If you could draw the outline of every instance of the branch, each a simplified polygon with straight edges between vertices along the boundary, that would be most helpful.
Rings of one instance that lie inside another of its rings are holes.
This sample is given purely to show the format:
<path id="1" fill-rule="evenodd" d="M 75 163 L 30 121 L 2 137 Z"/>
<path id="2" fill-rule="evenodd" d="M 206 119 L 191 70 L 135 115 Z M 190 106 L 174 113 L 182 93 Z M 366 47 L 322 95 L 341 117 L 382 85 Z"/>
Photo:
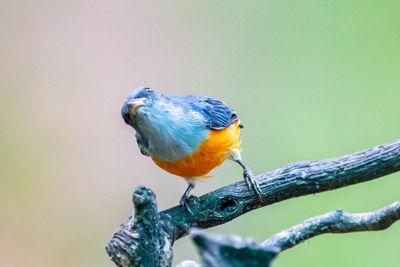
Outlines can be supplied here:
<path id="1" fill-rule="evenodd" d="M 261 245 L 270 247 L 271 246 L 280 248 L 281 251 L 288 249 L 310 238 L 327 233 L 344 233 L 364 231 L 377 231 L 386 229 L 395 222 L 400 219 L 400 201 L 396 201 L 390 205 L 372 212 L 355 214 L 348 213 L 340 209 L 318 216 L 308 219 L 302 223 L 285 230 L 264 241 Z"/>
<path id="2" fill-rule="evenodd" d="M 168 231 L 163 227 L 162 221 L 157 209 L 156 198 L 152 191 L 145 187 L 141 186 L 136 189 L 132 199 L 135 209 L 134 215 L 130 218 L 128 222 L 122 225 L 120 229 L 114 234 L 113 238 L 108 245 L 106 249 L 112 260 L 119 266 L 170 266 L 172 262 L 172 247 L 171 238 Z"/>
<path id="3" fill-rule="evenodd" d="M 400 170 L 400 139 L 360 152 L 336 158 L 317 161 L 305 161 L 292 163 L 282 168 L 256 176 L 263 196 L 264 202 L 260 203 L 252 191 L 248 189 L 244 181 L 239 182 L 226 186 L 197 198 L 193 198 L 193 204 L 191 208 L 194 217 L 180 205 L 161 212 L 163 214 L 170 217 L 175 239 L 180 238 L 188 234 L 188 229 L 194 227 L 207 228 L 219 225 L 227 222 L 254 209 L 296 197 L 335 189 L 367 181 L 396 172 Z"/>
<path id="4" fill-rule="evenodd" d="M 285 230 L 279 233 L 259 244 L 247 239 L 234 235 L 227 236 L 219 235 L 209 235 L 202 231 L 195 229 L 190 230 L 190 235 L 199 252 L 201 260 L 201 265 L 191 262 L 186 261 L 181 263 L 178 267 L 188 267 L 199 266 L 206 267 L 229 266 L 269 266 L 279 253 L 298 244 L 303 242 L 308 239 L 326 233 L 345 233 L 363 231 L 374 231 L 383 230 L 387 228 L 395 222 L 400 219 L 400 201 L 396 201 L 390 205 L 376 211 L 365 213 L 353 214 L 345 212 L 341 209 L 308 219 L 302 223 Z"/>
<path id="5" fill-rule="evenodd" d="M 360 152 L 336 158 L 317 161 L 307 161 L 291 163 L 285 167 L 254 177 L 258 180 L 263 197 L 263 202 L 259 201 L 252 191 L 247 188 L 246 184 L 242 181 L 226 186 L 197 198 L 192 196 L 190 207 L 192 214 L 188 212 L 180 205 L 160 212 L 157 217 L 164 233 L 161 237 L 165 240 L 160 242 L 168 242 L 172 245 L 174 241 L 188 234 L 188 230 L 193 227 L 208 228 L 225 223 L 241 215 L 257 208 L 292 198 L 335 189 L 367 181 L 396 172 L 400 170 L 400 139 Z M 124 248 L 133 238 L 131 228 L 140 229 L 141 225 L 136 225 L 136 221 L 131 218 L 114 234 L 112 241 L 107 245 L 107 251 L 117 265 L 122 266 L 130 266 L 114 260 L 123 257 L 132 262 L 132 249 Z M 134 244 L 149 241 L 141 239 Z M 150 253 L 149 257 L 153 257 L 154 253 L 143 251 L 143 253 Z M 162 259 L 167 263 L 173 258 L 170 254 L 171 259 Z M 114 242 L 123 239 L 128 242 Z M 148 230 L 149 235 L 153 232 Z M 118 258 L 115 253 L 119 253 Z M 167 253 L 159 257 L 164 257 Z M 158 246 L 154 243 L 153 247 Z"/>
<path id="6" fill-rule="evenodd" d="M 199 229 L 194 228 L 190 230 L 190 235 L 199 252 L 201 260 L 201 266 L 191 261 L 184 261 L 176 267 L 191 267 L 195 266 L 208 267 L 248 266 L 261 266 L 268 267 L 272 261 L 280 252 L 279 248 L 275 247 L 263 246 L 249 239 L 244 239 L 236 235 L 229 235 L 229 236 L 217 234 L 209 235 Z"/>

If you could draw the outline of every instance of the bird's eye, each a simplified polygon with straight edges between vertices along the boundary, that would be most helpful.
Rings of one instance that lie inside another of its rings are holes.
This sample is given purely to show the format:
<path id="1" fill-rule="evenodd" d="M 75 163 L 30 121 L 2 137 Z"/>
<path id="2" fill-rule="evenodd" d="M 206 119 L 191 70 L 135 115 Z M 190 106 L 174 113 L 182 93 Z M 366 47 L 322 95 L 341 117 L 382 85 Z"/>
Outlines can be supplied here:
<path id="1" fill-rule="evenodd" d="M 149 88 L 145 88 L 146 93 L 147 92 L 151 92 L 152 90 Z"/>

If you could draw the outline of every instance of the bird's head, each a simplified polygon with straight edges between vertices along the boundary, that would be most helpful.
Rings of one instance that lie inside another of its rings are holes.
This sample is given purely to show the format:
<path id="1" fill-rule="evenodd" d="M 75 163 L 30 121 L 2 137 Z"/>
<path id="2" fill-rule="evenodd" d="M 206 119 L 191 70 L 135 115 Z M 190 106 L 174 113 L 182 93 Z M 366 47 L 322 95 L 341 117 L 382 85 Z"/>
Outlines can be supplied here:
<path id="1" fill-rule="evenodd" d="M 146 87 L 139 87 L 132 92 L 128 97 L 123 106 L 121 112 L 123 118 L 126 123 L 137 129 L 137 120 L 143 115 L 141 111 L 141 107 L 149 107 L 153 106 L 153 103 L 162 95 Z"/>

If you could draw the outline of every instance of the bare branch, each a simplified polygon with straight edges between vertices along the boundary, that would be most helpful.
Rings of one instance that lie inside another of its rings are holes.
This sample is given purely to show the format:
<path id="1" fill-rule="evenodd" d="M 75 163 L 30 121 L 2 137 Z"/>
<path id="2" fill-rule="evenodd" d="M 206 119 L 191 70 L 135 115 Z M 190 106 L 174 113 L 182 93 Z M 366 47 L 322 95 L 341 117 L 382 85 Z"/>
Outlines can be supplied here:
<path id="1" fill-rule="evenodd" d="M 308 219 L 302 223 L 285 230 L 279 233 L 259 244 L 256 243 L 250 239 L 245 239 L 236 235 L 210 235 L 197 229 L 190 230 L 190 235 L 199 252 L 201 261 L 201 267 L 234 266 L 269 266 L 279 253 L 298 244 L 310 238 L 327 233 L 345 233 L 363 231 L 374 231 L 383 230 L 387 228 L 395 222 L 400 219 L 400 201 L 396 201 L 390 205 L 378 210 L 372 212 L 355 214 L 347 213 L 340 209 L 318 216 Z M 178 266 L 187 267 L 200 266 L 196 263 L 192 262 L 183 262 Z"/>
<path id="2" fill-rule="evenodd" d="M 201 259 L 201 267 L 217 267 L 240 266 L 261 266 L 268 267 L 270 264 L 280 252 L 279 247 L 263 246 L 250 239 L 245 239 L 235 235 L 226 235 L 214 234 L 211 236 L 198 229 L 192 229 L 190 232 L 190 236 L 198 249 Z"/>
<path id="3" fill-rule="evenodd" d="M 156 242 L 150 246 L 156 247 L 165 242 L 171 245 L 176 240 L 188 234 L 188 230 L 193 227 L 208 228 L 225 223 L 241 215 L 257 208 L 288 199 L 301 196 L 335 189 L 367 181 L 396 172 L 400 170 L 400 139 L 360 152 L 336 158 L 317 161 L 307 161 L 291 163 L 285 167 L 260 175 L 256 176 L 262 192 L 263 202 L 258 201 L 257 197 L 247 188 L 246 184 L 242 181 L 226 186 L 197 198 L 192 196 L 190 207 L 192 214 L 179 205 L 161 212 L 156 216 L 159 220 L 156 224 L 162 227 L 163 234 L 159 236 L 157 230 L 145 229 L 151 238 L 151 242 Z M 130 266 L 114 260 L 120 258 L 128 259 L 131 264 L 133 260 L 132 248 L 125 247 L 132 242 L 133 229 L 140 232 L 141 225 L 137 223 L 137 219 L 130 218 L 114 235 L 112 240 L 107 247 L 107 251 L 114 261 L 120 266 Z M 154 254 L 142 249 L 142 253 L 150 253 L 145 257 L 154 257 Z M 170 262 L 172 255 L 167 259 L 159 259 L 160 262 Z M 146 239 L 139 239 L 136 244 L 150 241 Z M 127 242 L 117 242 L 123 239 Z M 167 253 L 158 256 L 164 257 Z M 163 239 L 156 241 L 157 237 Z"/>
<path id="4" fill-rule="evenodd" d="M 170 266 L 172 262 L 172 246 L 170 232 L 165 230 L 162 224 L 162 221 L 158 212 L 157 207 L 155 194 L 148 188 L 141 186 L 134 191 L 132 199 L 135 209 L 134 215 L 130 218 L 128 222 L 122 225 L 118 232 L 114 234 L 113 238 L 109 243 L 106 249 L 112 260 L 119 266 Z"/>
<path id="5" fill-rule="evenodd" d="M 263 246 L 269 246 L 278 247 L 283 251 L 305 241 L 310 238 L 327 233 L 343 233 L 363 231 L 376 231 L 386 229 L 395 222 L 400 219 L 400 201 L 396 201 L 390 205 L 372 212 L 355 214 L 348 213 L 340 209 L 318 216 L 308 219 L 302 223 L 285 230 L 273 236 L 262 243 Z"/>
<path id="6" fill-rule="evenodd" d="M 188 234 L 188 229 L 193 227 L 208 228 L 225 223 L 245 213 L 257 208 L 292 198 L 335 189 L 367 181 L 396 172 L 400 170 L 400 139 L 360 152 L 336 158 L 317 161 L 305 161 L 292 163 L 282 168 L 256 176 L 263 195 L 264 200 L 261 204 L 252 191 L 247 188 L 246 184 L 242 181 L 224 187 L 197 198 L 193 198 L 193 203 L 191 207 L 194 217 L 180 205 L 161 212 L 161 213 L 170 217 L 176 239 Z"/>

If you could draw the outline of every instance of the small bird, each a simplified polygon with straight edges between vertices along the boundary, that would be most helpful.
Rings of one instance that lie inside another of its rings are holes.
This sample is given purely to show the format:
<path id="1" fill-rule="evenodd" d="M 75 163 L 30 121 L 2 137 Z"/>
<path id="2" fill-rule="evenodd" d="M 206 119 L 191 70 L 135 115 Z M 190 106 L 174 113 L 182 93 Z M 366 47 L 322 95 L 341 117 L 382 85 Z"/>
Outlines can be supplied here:
<path id="1" fill-rule="evenodd" d="M 185 206 L 191 190 L 195 187 L 194 179 L 205 177 L 211 170 L 220 165 L 227 159 L 237 162 L 243 169 L 244 179 L 248 187 L 254 191 L 257 196 L 261 201 L 261 192 L 251 170 L 244 165 L 241 158 L 239 137 L 242 126 L 235 111 L 219 100 L 203 96 L 192 95 L 176 96 L 167 96 L 145 87 L 139 87 L 129 95 L 122 108 L 121 114 L 125 122 L 136 130 L 136 141 L 142 154 L 150 157 L 156 165 L 168 172 L 186 179 L 189 185 L 180 200 L 180 204 Z"/>

